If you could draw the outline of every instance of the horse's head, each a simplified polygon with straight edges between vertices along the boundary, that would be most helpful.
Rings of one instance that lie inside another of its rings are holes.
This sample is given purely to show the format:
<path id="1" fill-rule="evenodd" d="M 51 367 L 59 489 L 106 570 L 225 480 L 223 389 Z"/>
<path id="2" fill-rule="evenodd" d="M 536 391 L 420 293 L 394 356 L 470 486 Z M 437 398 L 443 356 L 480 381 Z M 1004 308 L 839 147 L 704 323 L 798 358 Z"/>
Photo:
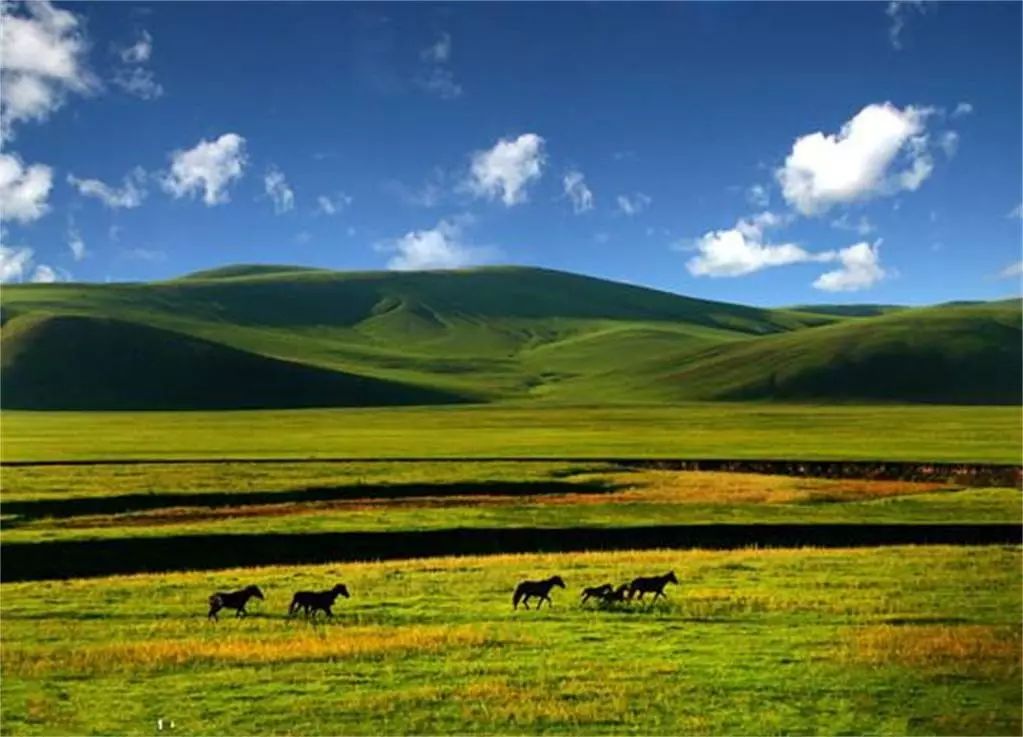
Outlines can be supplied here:
<path id="1" fill-rule="evenodd" d="M 553 586 L 558 586 L 562 588 L 566 588 L 565 584 L 562 578 L 556 575 L 557 576 L 552 576 L 549 580 Z"/>
<path id="2" fill-rule="evenodd" d="M 678 584 L 679 582 L 676 576 L 674 571 L 671 571 L 666 574 L 665 578 L 667 582 Z"/>
<path id="3" fill-rule="evenodd" d="M 332 593 L 336 596 L 338 595 L 342 596 L 346 598 L 350 598 L 350 594 L 348 588 L 343 584 L 339 583 L 332 589 Z"/>
<path id="4" fill-rule="evenodd" d="M 253 597 L 254 597 L 264 601 L 264 597 L 263 593 L 258 586 L 254 585 L 250 585 L 247 589 L 248 593 Z"/>

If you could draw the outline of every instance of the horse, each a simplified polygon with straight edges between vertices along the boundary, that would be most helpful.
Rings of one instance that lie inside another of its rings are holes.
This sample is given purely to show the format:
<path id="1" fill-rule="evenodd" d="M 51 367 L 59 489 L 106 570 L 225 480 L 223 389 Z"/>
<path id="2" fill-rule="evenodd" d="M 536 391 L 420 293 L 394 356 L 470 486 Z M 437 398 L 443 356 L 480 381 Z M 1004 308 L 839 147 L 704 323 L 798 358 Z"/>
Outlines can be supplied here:
<path id="1" fill-rule="evenodd" d="M 612 592 L 613 588 L 610 583 L 606 583 L 595 587 L 584 588 L 581 594 L 582 599 L 581 603 L 585 604 L 590 598 L 604 599 Z"/>
<path id="2" fill-rule="evenodd" d="M 350 599 L 350 593 L 345 585 L 339 583 L 329 590 L 320 592 L 299 591 L 295 593 L 288 611 L 288 616 L 294 616 L 300 608 L 304 610 L 304 616 L 309 617 L 311 613 L 314 619 L 317 611 L 324 611 L 327 617 L 332 617 L 332 606 L 339 595 Z"/>
<path id="3" fill-rule="evenodd" d="M 628 586 L 628 597 L 630 601 L 638 593 L 641 600 L 644 593 L 654 593 L 653 601 L 660 597 L 665 597 L 664 590 L 665 586 L 669 583 L 679 583 L 675 575 L 674 570 L 660 576 L 646 577 L 640 577 L 633 580 Z"/>
<path id="4" fill-rule="evenodd" d="M 232 592 L 217 592 L 210 596 L 208 600 L 210 608 L 208 619 L 218 620 L 217 614 L 222 609 L 236 609 L 236 617 L 246 616 L 247 612 L 245 608 L 249 600 L 254 597 L 263 600 L 264 596 L 258 586 L 250 585 L 243 589 Z"/>
<path id="5" fill-rule="evenodd" d="M 607 605 L 617 603 L 622 603 L 628 600 L 627 596 L 629 588 L 629 584 L 621 584 L 618 588 L 608 592 L 603 598 L 603 603 Z"/>
<path id="6" fill-rule="evenodd" d="M 518 605 L 521 601 L 526 609 L 529 609 L 528 602 L 528 598 L 535 597 L 541 599 L 536 608 L 539 609 L 542 605 L 542 603 L 545 599 L 551 607 L 552 602 L 549 596 L 551 589 L 556 586 L 566 588 L 564 582 L 560 576 L 555 575 L 545 580 L 539 581 L 524 581 L 518 584 L 513 595 L 513 608 L 517 609 Z"/>

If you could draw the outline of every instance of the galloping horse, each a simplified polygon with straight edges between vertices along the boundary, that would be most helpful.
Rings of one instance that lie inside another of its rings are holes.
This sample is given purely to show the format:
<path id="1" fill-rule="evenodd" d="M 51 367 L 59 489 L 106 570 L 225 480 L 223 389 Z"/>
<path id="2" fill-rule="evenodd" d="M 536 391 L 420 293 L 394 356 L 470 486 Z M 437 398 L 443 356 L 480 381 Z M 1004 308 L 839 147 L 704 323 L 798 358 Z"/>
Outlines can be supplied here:
<path id="1" fill-rule="evenodd" d="M 584 588 L 581 594 L 582 599 L 581 603 L 585 603 L 591 598 L 604 599 L 612 592 L 613 588 L 610 583 L 606 583 L 596 587 Z"/>
<path id="2" fill-rule="evenodd" d="M 640 577 L 635 579 L 628 585 L 629 597 L 629 601 L 638 593 L 641 600 L 644 593 L 654 593 L 653 600 L 665 596 L 664 589 L 667 583 L 679 583 L 675 575 L 674 570 L 660 576 L 646 577 Z"/>
<path id="3" fill-rule="evenodd" d="M 263 600 L 264 596 L 260 589 L 253 584 L 243 589 L 232 592 L 217 592 L 210 596 L 208 600 L 210 608 L 208 619 L 218 620 L 217 613 L 222 609 L 236 609 L 236 618 L 247 614 L 245 607 L 250 598 L 254 597 Z"/>
<path id="4" fill-rule="evenodd" d="M 545 580 L 539 581 L 522 581 L 516 588 L 513 597 L 513 608 L 517 609 L 518 605 L 521 601 L 526 609 L 529 609 L 528 602 L 528 598 L 535 597 L 541 599 L 535 608 L 539 609 L 542 605 L 542 603 L 545 599 L 551 607 L 552 602 L 548 594 L 554 586 L 558 586 L 564 589 L 566 585 L 560 576 L 555 575 Z"/>
<path id="5" fill-rule="evenodd" d="M 345 585 L 339 583 L 330 590 L 319 592 L 302 591 L 295 593 L 288 611 L 288 616 L 293 616 L 301 608 L 304 612 L 304 616 L 309 617 L 311 613 L 314 619 L 317 611 L 324 611 L 327 617 L 332 617 L 332 607 L 338 595 L 350 598 L 349 591 Z"/>
<path id="6" fill-rule="evenodd" d="M 627 600 L 627 594 L 629 590 L 629 584 L 621 584 L 617 589 L 610 591 L 603 597 L 604 604 L 622 603 Z"/>

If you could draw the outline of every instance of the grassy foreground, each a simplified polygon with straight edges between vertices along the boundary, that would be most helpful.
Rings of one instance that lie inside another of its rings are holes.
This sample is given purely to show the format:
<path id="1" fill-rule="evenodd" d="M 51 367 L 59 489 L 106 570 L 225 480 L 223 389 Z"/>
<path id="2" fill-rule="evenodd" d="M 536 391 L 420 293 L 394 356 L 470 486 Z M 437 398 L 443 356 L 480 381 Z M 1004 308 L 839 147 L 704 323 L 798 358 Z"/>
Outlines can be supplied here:
<path id="1" fill-rule="evenodd" d="M 503 405 L 459 407 L 198 412 L 3 412 L 0 454 L 4 461 L 164 459 L 185 458 L 294 458 L 513 457 L 583 458 L 630 457 L 944 461 L 1019 463 L 1023 434 L 1020 407 L 810 405 L 693 403 L 689 404 L 597 407 L 546 407 Z"/>
<path id="2" fill-rule="evenodd" d="M 4 734 L 152 734 L 158 718 L 173 720 L 177 734 L 612 733 L 756 733 L 1017 734 L 1021 731 L 1020 550 L 1007 548 L 904 548 L 883 549 L 625 553 L 430 559 L 344 566 L 255 569 L 1 586 L 3 696 L 0 729 Z M 605 611 L 577 605 L 580 587 L 674 569 L 683 585 L 670 588 L 667 603 Z M 282 617 L 293 589 L 327 588 L 340 579 L 350 586 L 354 598 L 340 602 L 334 622 L 314 625 Z M 263 586 L 267 600 L 254 602 L 250 619 L 205 623 L 205 598 L 211 591 L 253 582 Z M 509 595 L 518 579 L 561 573 L 570 588 L 554 592 L 554 609 L 512 612 Z"/>

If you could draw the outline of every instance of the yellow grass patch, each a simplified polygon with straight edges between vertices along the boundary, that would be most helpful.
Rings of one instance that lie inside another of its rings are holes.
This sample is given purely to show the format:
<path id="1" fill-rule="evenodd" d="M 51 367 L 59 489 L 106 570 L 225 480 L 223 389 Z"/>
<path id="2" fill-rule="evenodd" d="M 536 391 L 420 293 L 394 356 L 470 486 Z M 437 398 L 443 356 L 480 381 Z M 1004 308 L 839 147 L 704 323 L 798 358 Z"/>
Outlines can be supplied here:
<path id="1" fill-rule="evenodd" d="M 846 632 L 845 658 L 851 661 L 873 665 L 898 665 L 924 669 L 945 669 L 1007 676 L 1019 672 L 1023 655 L 1019 628 L 984 625 L 881 625 L 856 628 Z"/>
<path id="2" fill-rule="evenodd" d="M 330 661 L 391 655 L 398 653 L 434 652 L 454 648 L 496 646 L 524 642 L 525 638 L 474 625 L 457 626 L 353 627 L 306 628 L 287 637 L 274 638 L 237 636 L 166 639 L 107 644 L 74 648 L 3 648 L 2 666 L 4 674 L 31 677 L 45 676 L 52 673 L 96 675 L 129 671 L 145 671 L 201 664 L 246 665 L 325 660 Z"/>

